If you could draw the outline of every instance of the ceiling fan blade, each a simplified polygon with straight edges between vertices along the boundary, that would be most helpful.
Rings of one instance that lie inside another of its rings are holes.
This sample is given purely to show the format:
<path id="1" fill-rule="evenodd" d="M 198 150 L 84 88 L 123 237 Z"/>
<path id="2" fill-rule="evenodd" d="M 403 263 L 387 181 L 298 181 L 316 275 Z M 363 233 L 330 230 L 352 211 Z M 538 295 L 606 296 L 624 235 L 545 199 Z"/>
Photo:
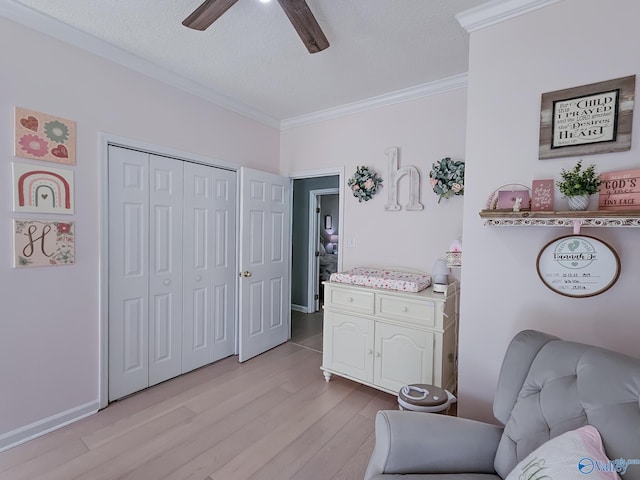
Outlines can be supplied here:
<path id="1" fill-rule="evenodd" d="M 320 27 L 305 0 L 278 0 L 278 1 L 310 53 L 317 53 L 329 47 L 329 42 Z"/>
<path id="2" fill-rule="evenodd" d="M 185 26 L 193 29 L 202 31 L 208 28 L 211 24 L 225 13 L 229 8 L 235 4 L 238 0 L 205 0 L 202 4 L 187 17 L 182 23 Z"/>

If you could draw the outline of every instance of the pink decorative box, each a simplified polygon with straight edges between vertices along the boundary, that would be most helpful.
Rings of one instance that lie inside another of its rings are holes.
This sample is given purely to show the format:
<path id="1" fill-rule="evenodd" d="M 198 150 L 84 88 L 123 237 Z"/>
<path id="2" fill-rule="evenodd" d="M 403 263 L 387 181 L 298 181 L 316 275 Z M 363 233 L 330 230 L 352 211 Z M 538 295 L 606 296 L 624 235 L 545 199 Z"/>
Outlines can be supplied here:
<path id="1" fill-rule="evenodd" d="M 530 196 L 528 190 L 512 190 L 510 191 L 499 191 L 498 194 L 497 209 L 513 209 L 517 199 L 520 198 L 521 202 L 520 208 L 524 210 L 530 208 Z"/>

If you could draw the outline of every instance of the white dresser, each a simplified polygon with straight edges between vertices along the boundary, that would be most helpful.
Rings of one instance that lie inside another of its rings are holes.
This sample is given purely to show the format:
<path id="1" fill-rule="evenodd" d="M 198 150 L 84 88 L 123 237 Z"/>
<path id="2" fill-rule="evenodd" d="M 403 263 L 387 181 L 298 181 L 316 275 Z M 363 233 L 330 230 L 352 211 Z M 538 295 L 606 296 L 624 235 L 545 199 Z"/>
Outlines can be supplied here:
<path id="1" fill-rule="evenodd" d="M 401 387 L 408 384 L 422 383 L 435 385 L 451 391 L 455 390 L 457 379 L 456 371 L 459 298 L 459 283 L 455 282 L 449 285 L 445 293 L 434 293 L 430 287 L 418 293 L 412 293 L 358 286 L 334 282 L 324 282 L 323 372 L 327 381 L 335 374 L 396 395 Z"/>

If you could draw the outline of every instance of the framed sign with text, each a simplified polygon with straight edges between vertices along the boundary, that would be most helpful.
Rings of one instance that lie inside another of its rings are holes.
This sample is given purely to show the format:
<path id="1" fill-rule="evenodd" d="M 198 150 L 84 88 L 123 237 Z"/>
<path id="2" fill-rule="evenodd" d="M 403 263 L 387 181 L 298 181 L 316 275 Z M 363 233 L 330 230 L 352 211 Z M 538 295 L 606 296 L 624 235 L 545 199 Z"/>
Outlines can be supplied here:
<path id="1" fill-rule="evenodd" d="M 618 171 L 605 172 L 600 175 L 601 184 L 599 190 L 599 210 L 636 210 L 640 209 L 640 169 L 630 169 Z"/>
<path id="2" fill-rule="evenodd" d="M 551 179 L 547 179 L 543 180 L 532 180 L 532 190 L 531 211 L 553 211 L 554 207 L 554 181 Z"/>
<path id="3" fill-rule="evenodd" d="M 588 297 L 597 295 L 606 291 L 617 281 L 620 273 L 620 260 L 614 249 L 605 242 L 587 235 L 568 235 L 554 240 L 545 245 L 540 252 L 537 259 L 537 269 L 539 277 L 546 286 L 555 292 L 570 297 Z"/>
<path id="4" fill-rule="evenodd" d="M 539 159 L 544 159 L 623 151 L 630 150 L 635 90 L 635 75 L 542 94 L 541 101 Z"/>

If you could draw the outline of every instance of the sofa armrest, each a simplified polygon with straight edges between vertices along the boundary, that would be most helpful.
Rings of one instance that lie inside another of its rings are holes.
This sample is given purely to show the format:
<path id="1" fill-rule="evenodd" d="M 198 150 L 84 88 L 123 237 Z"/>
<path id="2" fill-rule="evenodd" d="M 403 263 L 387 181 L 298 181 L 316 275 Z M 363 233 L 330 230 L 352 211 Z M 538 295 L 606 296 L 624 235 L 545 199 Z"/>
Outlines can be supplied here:
<path id="1" fill-rule="evenodd" d="M 394 474 L 411 473 L 494 473 L 494 457 L 503 431 L 502 427 L 472 420 L 443 415 L 418 412 L 388 410 L 377 413 L 375 426 L 376 444 L 367 469 L 365 480 L 384 473 Z"/>

